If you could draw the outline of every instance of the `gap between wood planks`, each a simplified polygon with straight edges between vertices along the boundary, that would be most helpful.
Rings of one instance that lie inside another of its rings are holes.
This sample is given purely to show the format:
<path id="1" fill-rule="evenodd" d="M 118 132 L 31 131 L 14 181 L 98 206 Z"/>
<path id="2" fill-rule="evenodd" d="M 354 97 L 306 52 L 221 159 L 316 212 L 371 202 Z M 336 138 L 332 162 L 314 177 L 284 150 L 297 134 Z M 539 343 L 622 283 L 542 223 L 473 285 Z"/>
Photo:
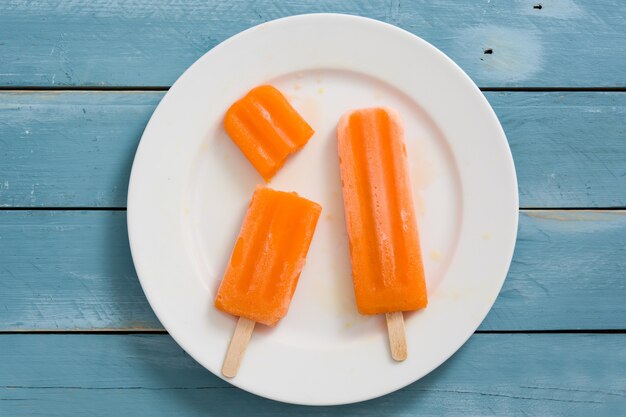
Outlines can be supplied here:
<path id="1" fill-rule="evenodd" d="M 0 335 L 29 334 L 46 334 L 69 335 L 130 335 L 134 334 L 143 335 L 165 335 L 169 334 L 166 330 L 150 329 L 132 329 L 126 330 L 118 329 L 114 330 L 100 329 L 95 330 L 8 330 L 0 331 Z M 626 329 L 577 329 L 561 330 L 557 329 L 555 330 L 477 330 L 473 334 L 626 334 Z"/>
<path id="2" fill-rule="evenodd" d="M 171 88 L 168 86 L 0 86 L 0 91 L 11 92 L 19 92 L 23 91 L 27 92 L 50 91 L 58 92 L 71 91 L 91 91 L 96 92 L 100 91 L 109 92 L 134 92 L 157 91 L 167 91 Z M 626 86 L 600 87 L 502 87 L 496 87 L 484 86 L 478 88 L 484 92 L 626 92 Z"/>
<path id="3" fill-rule="evenodd" d="M 66 207 L 62 206 L 40 207 L 16 206 L 0 206 L 0 211 L 127 211 L 127 207 L 92 207 L 70 206 Z M 622 211 L 626 210 L 626 206 L 612 206 L 610 207 L 519 207 L 519 211 L 589 211 L 593 212 L 608 211 Z"/>

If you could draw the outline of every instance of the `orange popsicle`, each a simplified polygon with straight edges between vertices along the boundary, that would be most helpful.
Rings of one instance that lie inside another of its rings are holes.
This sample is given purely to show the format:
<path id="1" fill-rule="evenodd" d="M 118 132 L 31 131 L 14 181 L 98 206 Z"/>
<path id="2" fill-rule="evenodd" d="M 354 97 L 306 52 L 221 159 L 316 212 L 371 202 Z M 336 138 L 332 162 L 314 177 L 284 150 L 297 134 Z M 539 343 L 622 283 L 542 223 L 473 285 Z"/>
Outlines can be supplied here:
<path id="1" fill-rule="evenodd" d="M 427 298 L 417 225 L 407 165 L 407 159 L 401 124 L 396 114 L 384 108 L 372 108 L 349 112 L 342 117 L 337 127 L 338 145 L 346 222 L 350 243 L 350 250 L 354 288 L 358 310 L 363 314 L 393 313 L 418 309 L 427 306 Z M 402 321 L 401 313 L 398 320 Z"/>
<path id="2" fill-rule="evenodd" d="M 269 85 L 263 85 L 253 89 L 245 96 L 236 102 L 228 109 L 224 121 L 224 127 L 231 138 L 266 181 L 269 181 L 283 164 L 288 156 L 303 147 L 315 132 L 290 104 L 280 91 Z"/>
<path id="3" fill-rule="evenodd" d="M 240 317 L 226 357 L 222 371 L 225 376 L 231 377 L 236 374 L 242 356 L 256 322 L 272 326 L 286 315 L 302 269 L 305 263 L 306 257 L 321 210 L 319 205 L 293 193 L 277 191 L 258 185 L 253 196 L 217 295 L 215 305 L 218 309 Z"/>

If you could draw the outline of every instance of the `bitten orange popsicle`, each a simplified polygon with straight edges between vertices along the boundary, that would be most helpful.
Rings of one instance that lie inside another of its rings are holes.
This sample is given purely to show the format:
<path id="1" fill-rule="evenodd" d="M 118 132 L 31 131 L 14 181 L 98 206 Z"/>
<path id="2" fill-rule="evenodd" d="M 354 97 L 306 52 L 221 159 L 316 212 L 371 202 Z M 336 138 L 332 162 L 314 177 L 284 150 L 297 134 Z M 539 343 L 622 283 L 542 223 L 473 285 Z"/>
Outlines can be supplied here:
<path id="1" fill-rule="evenodd" d="M 270 180 L 283 165 L 287 157 L 304 146 L 315 132 L 290 104 L 280 91 L 270 85 L 263 85 L 253 89 L 245 96 L 236 102 L 228 109 L 224 121 L 225 130 L 247 158 L 266 181 Z"/>
<path id="2" fill-rule="evenodd" d="M 416 221 L 401 122 L 394 112 L 381 108 L 371 108 L 348 112 L 341 119 L 337 128 L 338 146 L 346 222 L 350 243 L 350 250 L 355 296 L 359 312 L 363 314 L 386 314 L 393 359 L 403 360 L 407 357 L 402 312 L 424 308 L 428 303 Z"/>
<path id="3" fill-rule="evenodd" d="M 286 315 L 305 261 L 321 210 L 321 206 L 294 193 L 277 191 L 259 185 L 254 193 L 215 300 L 215 306 L 220 310 L 240 317 L 223 365 L 222 373 L 229 378 L 236 375 L 243 354 L 256 322 L 272 326 Z"/>

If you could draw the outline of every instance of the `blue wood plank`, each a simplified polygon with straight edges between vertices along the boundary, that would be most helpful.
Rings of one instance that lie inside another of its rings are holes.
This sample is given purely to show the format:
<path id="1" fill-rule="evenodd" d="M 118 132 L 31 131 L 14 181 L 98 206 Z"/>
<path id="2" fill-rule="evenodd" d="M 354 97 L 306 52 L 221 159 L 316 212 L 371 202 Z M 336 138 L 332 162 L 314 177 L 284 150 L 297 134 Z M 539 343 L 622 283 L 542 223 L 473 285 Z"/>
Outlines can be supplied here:
<path id="1" fill-rule="evenodd" d="M 127 236 L 125 212 L 18 212 L 0 212 L 0 279 L 0 321 L 5 321 L 0 330 L 23 330 L 30 329 L 63 330 L 95 329 L 100 330 L 127 328 L 131 330 L 161 329 L 160 324 L 152 312 L 142 291 L 133 266 Z"/>
<path id="2" fill-rule="evenodd" d="M 460 64 L 480 86 L 626 86 L 626 60 L 626 3 L 607 0 L 584 2 L 569 0 L 539 2 L 535 0 L 486 0 L 470 2 L 461 0 L 400 2 L 396 0 L 377 2 L 362 0 L 308 2 L 304 0 L 236 0 L 227 2 L 200 0 L 123 1 L 95 0 L 88 2 L 11 0 L 0 4 L 0 86 L 169 86 L 193 62 L 209 49 L 239 31 L 266 21 L 289 15 L 316 12 L 337 12 L 367 16 L 395 24 L 430 41 Z M 543 4 L 541 9 L 533 8 L 538 3 Z M 492 54 L 483 53 L 491 48 Z"/>
<path id="3" fill-rule="evenodd" d="M 509 274 L 494 306 L 480 328 L 484 330 L 499 330 L 505 322 L 506 328 L 522 330 L 531 329 L 553 330 L 558 329 L 626 329 L 626 240 L 626 211 L 599 212 L 589 211 L 526 211 L 521 214 L 516 248 Z"/>
<path id="4" fill-rule="evenodd" d="M 124 206 L 131 166 L 140 137 L 154 109 L 164 93 L 147 92 L 141 93 L 69 93 L 47 92 L 43 93 L 0 93 L 0 194 L 0 206 Z"/>
<path id="5" fill-rule="evenodd" d="M 340 407 L 305 407 L 284 404 L 260 398 L 230 386 L 199 366 L 178 347 L 168 335 L 133 336 L 77 335 L 0 335 L 0 414 L 8 416 L 61 416 L 78 415 L 101 416 L 283 416 L 413 416 L 471 416 L 486 415 L 583 416 L 596 415 L 617 416 L 626 414 L 626 379 L 622 376 L 626 363 L 626 335 L 530 335 L 516 334 L 488 335 L 474 335 L 461 350 L 432 374 L 400 391 L 372 401 Z"/>
<path id="6" fill-rule="evenodd" d="M 0 98 L 0 205 L 16 207 L 125 207 L 127 185 L 134 152 L 146 123 L 163 93 L 149 92 L 3 92 Z M 499 116 L 509 139 L 519 177 L 520 203 L 522 207 L 626 207 L 624 184 L 626 178 L 626 124 L 626 93 L 510 93 L 492 92 L 486 94 Z"/>
<path id="7" fill-rule="evenodd" d="M 515 163 L 518 177 L 521 207 L 626 207 L 626 201 L 626 93 L 486 93 L 487 97 L 500 119 L 508 138 Z"/>
<path id="8" fill-rule="evenodd" d="M 2 211 L 0 218 L 0 331 L 51 330 L 133 330 L 162 329 L 145 299 L 136 277 L 128 247 L 124 212 L 89 211 Z M 577 211 L 528 211 L 521 214 L 519 236 L 511 269 L 501 293 L 480 330 L 626 329 L 626 280 L 623 272 L 626 268 L 626 211 L 599 212 Z"/>

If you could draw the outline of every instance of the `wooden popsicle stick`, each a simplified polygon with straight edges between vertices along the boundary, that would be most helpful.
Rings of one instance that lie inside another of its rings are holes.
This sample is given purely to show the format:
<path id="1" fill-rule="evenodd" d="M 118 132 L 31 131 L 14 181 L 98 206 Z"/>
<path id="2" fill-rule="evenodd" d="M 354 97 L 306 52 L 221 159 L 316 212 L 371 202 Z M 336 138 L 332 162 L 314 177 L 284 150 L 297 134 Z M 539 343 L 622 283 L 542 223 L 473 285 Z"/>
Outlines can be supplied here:
<path id="1" fill-rule="evenodd" d="M 232 378 L 236 376 L 246 349 L 254 328 L 256 322 L 252 320 L 243 317 L 239 317 L 239 319 L 230 342 L 223 364 L 222 373 L 226 378 Z"/>
<path id="2" fill-rule="evenodd" d="M 408 356 L 405 329 L 402 311 L 398 312 L 386 313 L 386 318 L 391 355 L 395 361 L 404 361 Z"/>

